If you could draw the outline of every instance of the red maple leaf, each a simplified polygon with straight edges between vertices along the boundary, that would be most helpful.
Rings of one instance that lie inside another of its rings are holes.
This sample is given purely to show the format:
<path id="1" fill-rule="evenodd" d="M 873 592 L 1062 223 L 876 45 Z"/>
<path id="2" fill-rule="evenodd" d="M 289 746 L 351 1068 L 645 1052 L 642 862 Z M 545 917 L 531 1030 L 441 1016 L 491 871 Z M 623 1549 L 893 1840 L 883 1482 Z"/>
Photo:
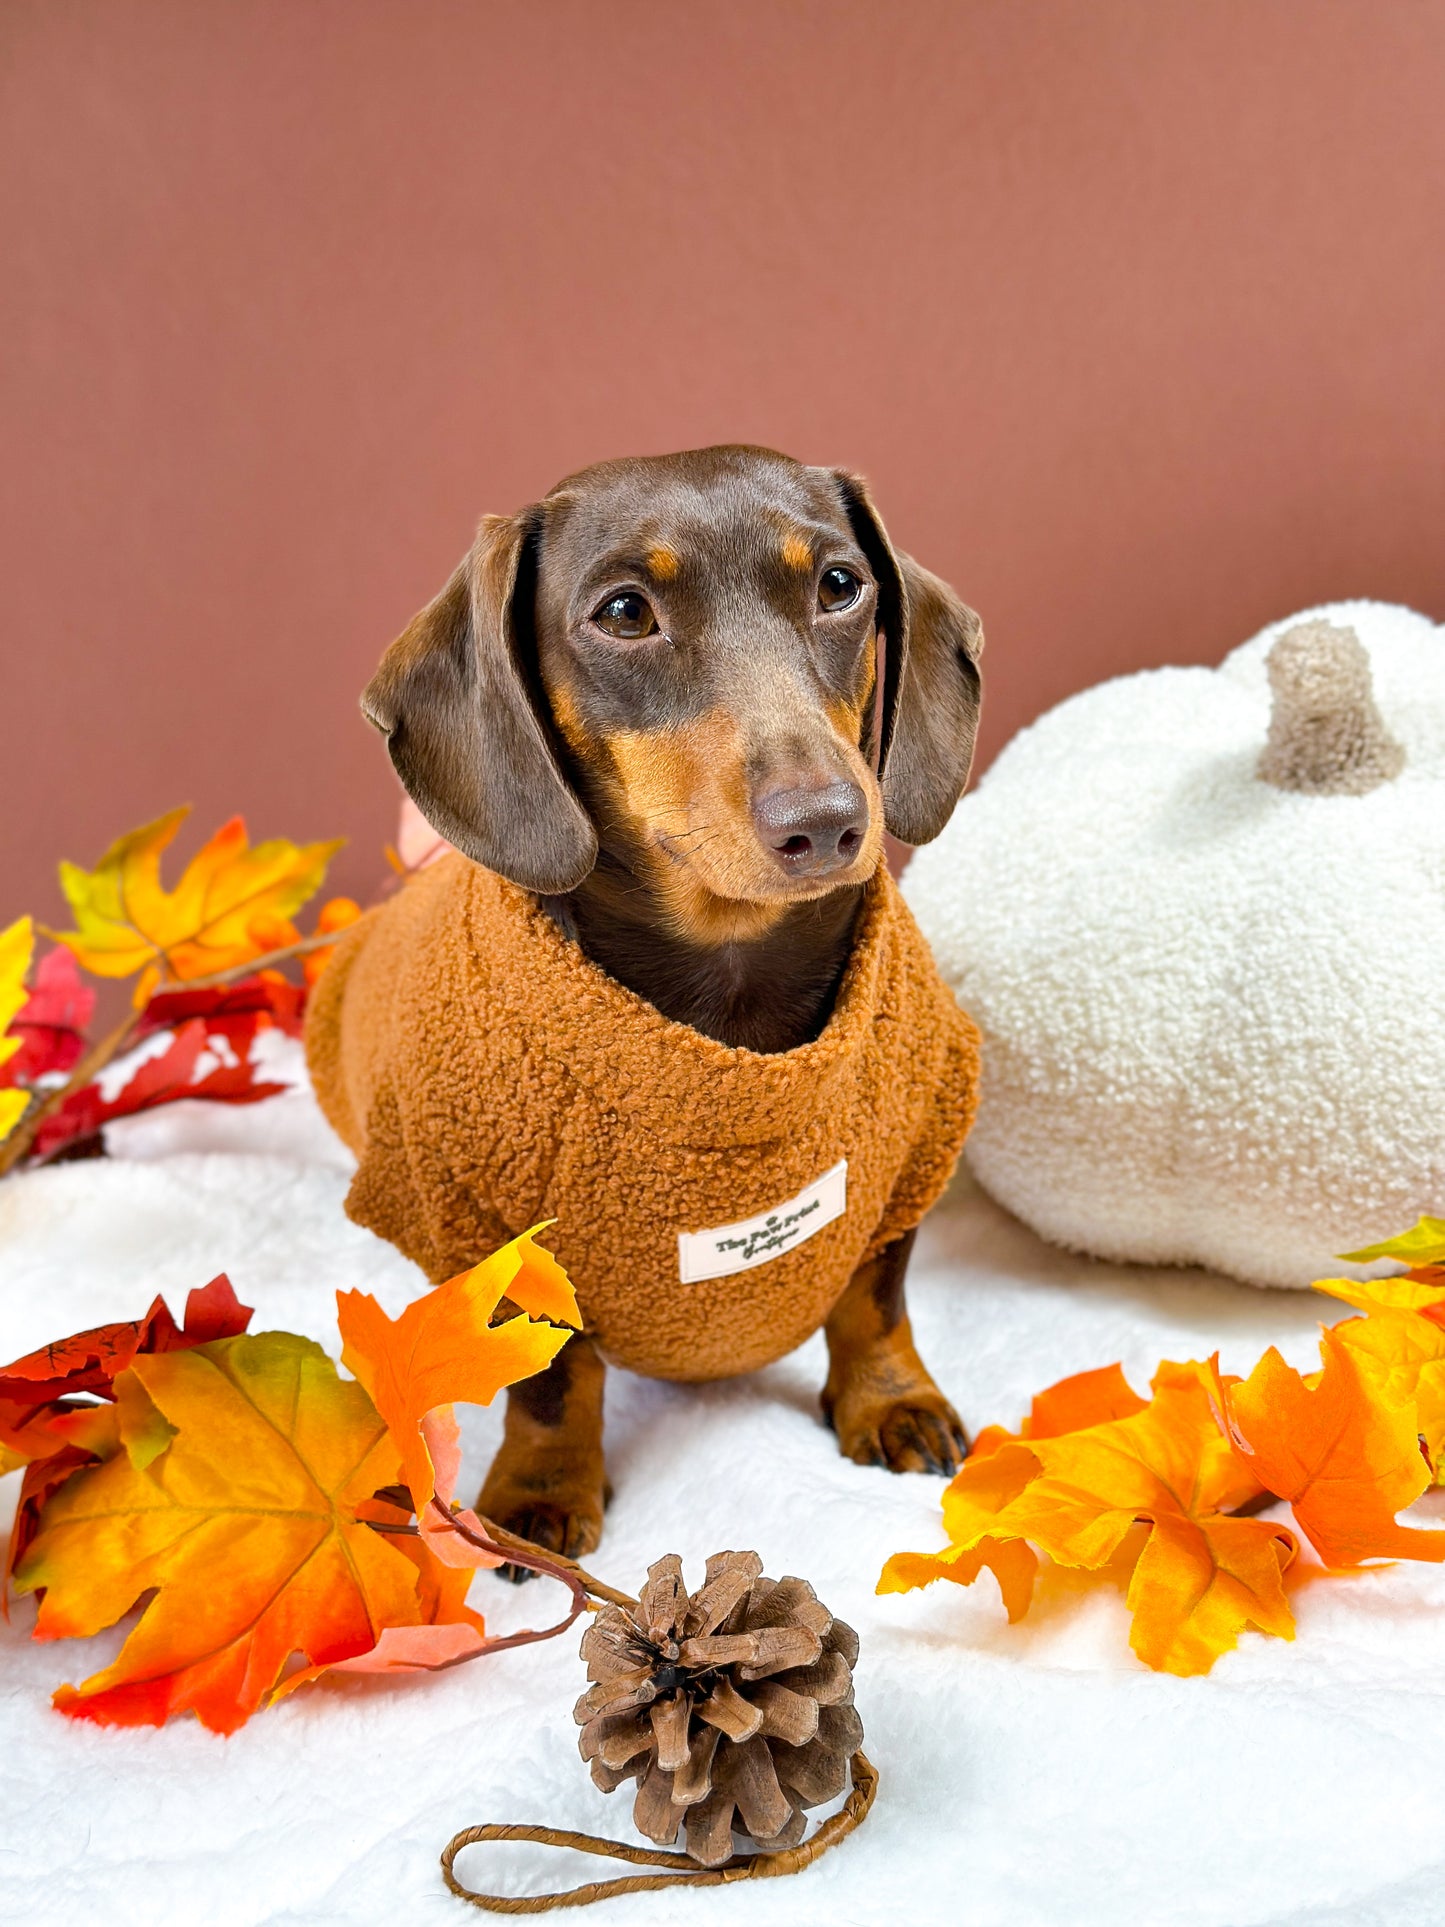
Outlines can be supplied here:
<path id="1" fill-rule="evenodd" d="M 0 1397 L 22 1405 L 39 1405 L 85 1391 L 110 1400 L 115 1376 L 128 1367 L 137 1355 L 181 1350 L 245 1331 L 253 1311 L 239 1302 L 225 1273 L 188 1294 L 183 1325 L 178 1328 L 163 1298 L 158 1296 L 142 1319 L 107 1324 L 52 1343 L 0 1369 Z"/>
<path id="2" fill-rule="evenodd" d="M 274 1015 L 280 997 L 277 988 L 244 986 L 244 997 L 234 988 L 171 993 L 150 1000 L 141 1034 L 156 1037 L 175 1024 L 168 1048 L 142 1062 L 114 1098 L 106 1099 L 98 1082 L 73 1093 L 39 1126 L 33 1154 L 42 1161 L 97 1137 L 105 1123 L 186 1098 L 246 1105 L 283 1092 L 287 1085 L 258 1079 L 251 1049 L 259 1032 L 276 1026 L 296 1035 L 302 992 L 289 985 L 280 986 L 294 1001 L 282 1017 Z M 182 1018 L 182 1006 L 211 1002 L 211 1011 Z"/>
<path id="3" fill-rule="evenodd" d="M 288 1036 L 300 1037 L 306 997 L 306 987 L 293 984 L 273 971 L 227 986 L 169 991 L 151 997 L 137 1027 L 142 1037 L 198 1017 L 213 1021 L 216 1027 L 224 1021 L 254 1014 L 263 1015 Z"/>
<path id="4" fill-rule="evenodd" d="M 0 1066 L 0 1088 L 18 1085 L 29 1087 L 48 1074 L 70 1072 L 81 1057 L 86 1043 L 85 1033 L 93 1014 L 96 994 L 82 980 L 76 960 L 68 949 L 59 945 L 39 961 L 31 994 L 11 1023 L 9 1035 L 21 1037 L 21 1048 Z"/>

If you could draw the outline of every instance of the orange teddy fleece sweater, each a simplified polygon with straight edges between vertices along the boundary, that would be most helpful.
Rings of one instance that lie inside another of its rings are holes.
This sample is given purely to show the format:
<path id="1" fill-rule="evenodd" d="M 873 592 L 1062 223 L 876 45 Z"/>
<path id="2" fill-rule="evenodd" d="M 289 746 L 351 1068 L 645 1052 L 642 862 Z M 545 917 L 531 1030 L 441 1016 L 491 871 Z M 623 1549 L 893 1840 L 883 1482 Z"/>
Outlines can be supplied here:
<path id="1" fill-rule="evenodd" d="M 949 1180 L 976 1106 L 979 1037 L 936 973 L 930 952 L 885 868 L 870 883 L 834 1011 L 817 1040 L 776 1055 L 727 1046 L 667 1018 L 589 961 L 527 893 L 455 854 L 428 868 L 345 934 L 313 994 L 305 1035 L 311 1076 L 326 1116 L 360 1160 L 345 1208 L 440 1282 L 539 1220 L 557 1220 L 546 1241 L 574 1279 L 586 1327 L 609 1361 L 655 1378 L 698 1381 L 747 1372 L 788 1353 L 821 1325 L 858 1267 L 918 1222 Z"/>

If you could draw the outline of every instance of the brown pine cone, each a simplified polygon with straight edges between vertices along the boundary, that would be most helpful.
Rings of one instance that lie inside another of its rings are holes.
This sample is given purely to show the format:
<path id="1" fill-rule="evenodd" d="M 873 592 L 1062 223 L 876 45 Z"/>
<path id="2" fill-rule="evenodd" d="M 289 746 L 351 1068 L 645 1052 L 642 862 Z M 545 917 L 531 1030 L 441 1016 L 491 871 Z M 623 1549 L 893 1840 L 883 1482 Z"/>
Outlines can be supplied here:
<path id="1" fill-rule="evenodd" d="M 687 1851 L 704 1865 L 718 1866 L 733 1855 L 735 1830 L 762 1850 L 793 1846 L 803 1836 L 805 1810 L 834 1798 L 847 1784 L 849 1762 L 864 1733 L 852 1699 L 858 1636 L 829 1613 L 803 1579 L 761 1577 L 761 1559 L 752 1552 L 723 1552 L 708 1559 L 704 1586 L 689 1596 L 677 1554 L 654 1563 L 636 1609 L 605 1605 L 590 1624 L 580 1645 L 592 1685 L 576 1705 L 581 1752 L 598 1787 L 607 1792 L 636 1777 L 635 1824 L 651 1840 L 670 1847 L 685 1824 Z"/>

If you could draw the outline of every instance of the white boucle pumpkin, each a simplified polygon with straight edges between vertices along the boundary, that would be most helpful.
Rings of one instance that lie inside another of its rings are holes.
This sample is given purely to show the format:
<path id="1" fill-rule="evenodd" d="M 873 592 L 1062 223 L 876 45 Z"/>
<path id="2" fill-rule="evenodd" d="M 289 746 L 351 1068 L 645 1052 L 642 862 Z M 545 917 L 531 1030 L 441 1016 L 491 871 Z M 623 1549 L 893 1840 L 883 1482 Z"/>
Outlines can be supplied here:
<path id="1" fill-rule="evenodd" d="M 1406 608 L 1361 601 L 1336 604 L 1272 626 L 1212 669 L 1176 666 L 1122 677 L 1068 699 L 1019 735 L 904 875 L 903 890 L 953 989 L 983 1030 L 982 1106 L 966 1154 L 982 1185 L 1048 1240 L 1111 1259 L 1205 1265 L 1257 1284 L 1294 1287 L 1347 1270 L 1334 1255 L 1401 1231 L 1423 1213 L 1445 1216 L 1445 631 Z"/>

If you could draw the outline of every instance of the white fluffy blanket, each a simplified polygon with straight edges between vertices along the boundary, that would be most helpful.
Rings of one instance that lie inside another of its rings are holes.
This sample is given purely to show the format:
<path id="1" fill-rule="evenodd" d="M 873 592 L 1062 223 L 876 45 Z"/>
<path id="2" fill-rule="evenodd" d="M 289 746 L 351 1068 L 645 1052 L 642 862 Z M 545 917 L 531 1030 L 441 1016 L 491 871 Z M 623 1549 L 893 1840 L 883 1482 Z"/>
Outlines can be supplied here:
<path id="1" fill-rule="evenodd" d="M 1295 1645 L 1250 1634 L 1202 1680 L 1152 1675 L 1132 1657 L 1119 1595 L 1053 1570 L 1027 1622 L 1010 1629 L 992 1583 L 877 1599 L 872 1586 L 888 1552 L 939 1545 L 939 1481 L 846 1465 L 815 1415 L 823 1347 L 820 1339 L 753 1378 L 692 1390 L 611 1375 L 607 1451 L 617 1494 L 594 1570 L 633 1591 L 652 1558 L 677 1549 L 695 1573 L 712 1550 L 755 1546 L 770 1573 L 800 1572 L 862 1636 L 857 1697 L 882 1789 L 864 1830 L 801 1877 L 745 1888 L 638 1896 L 606 1904 L 598 1921 L 966 1924 L 970 1927 L 1203 1927 L 1413 1927 L 1442 1919 L 1445 1571 L 1405 1565 L 1315 1584 L 1298 1595 Z M 625 1793 L 606 1800 L 587 1780 L 569 1711 L 583 1676 L 572 1636 L 419 1680 L 331 1682 L 295 1695 L 226 1741 L 187 1721 L 162 1731 L 109 1731 L 67 1721 L 49 1708 L 49 1690 L 105 1664 L 120 1640 L 32 1645 L 29 1602 L 19 1602 L 1 1639 L 0 1919 L 21 1923 L 458 1923 L 475 1917 L 441 1887 L 436 1854 L 455 1829 L 480 1820 L 533 1820 L 632 1838 Z M 245 1111 L 184 1104 L 116 1129 L 113 1161 L 45 1170 L 0 1185 L 0 1356 L 185 1293 L 223 1267 L 266 1327 L 297 1329 L 335 1347 L 334 1288 L 360 1285 L 395 1310 L 423 1285 L 407 1262 L 342 1216 L 348 1159 L 300 1090 Z M 1271 1340 L 1298 1364 L 1310 1357 L 1319 1303 L 1203 1275 L 1092 1264 L 1047 1247 L 966 1187 L 941 1204 L 922 1235 L 909 1292 L 922 1351 L 971 1424 L 1019 1418 L 1031 1393 L 1069 1372 L 1120 1358 L 1139 1388 L 1159 1359 L 1222 1352 L 1226 1369 L 1246 1370 Z M 623 1869 L 533 1847 L 474 1848 L 459 1864 L 471 1884 L 537 1890 Z M 471 1595 L 497 1627 L 554 1618 L 557 1591 L 539 1582 L 515 1592 L 487 1573 Z M 468 1480 L 480 1479 L 501 1418 L 487 1410 L 467 1424 Z M 0 1489 L 9 1516 L 17 1474 Z"/>

